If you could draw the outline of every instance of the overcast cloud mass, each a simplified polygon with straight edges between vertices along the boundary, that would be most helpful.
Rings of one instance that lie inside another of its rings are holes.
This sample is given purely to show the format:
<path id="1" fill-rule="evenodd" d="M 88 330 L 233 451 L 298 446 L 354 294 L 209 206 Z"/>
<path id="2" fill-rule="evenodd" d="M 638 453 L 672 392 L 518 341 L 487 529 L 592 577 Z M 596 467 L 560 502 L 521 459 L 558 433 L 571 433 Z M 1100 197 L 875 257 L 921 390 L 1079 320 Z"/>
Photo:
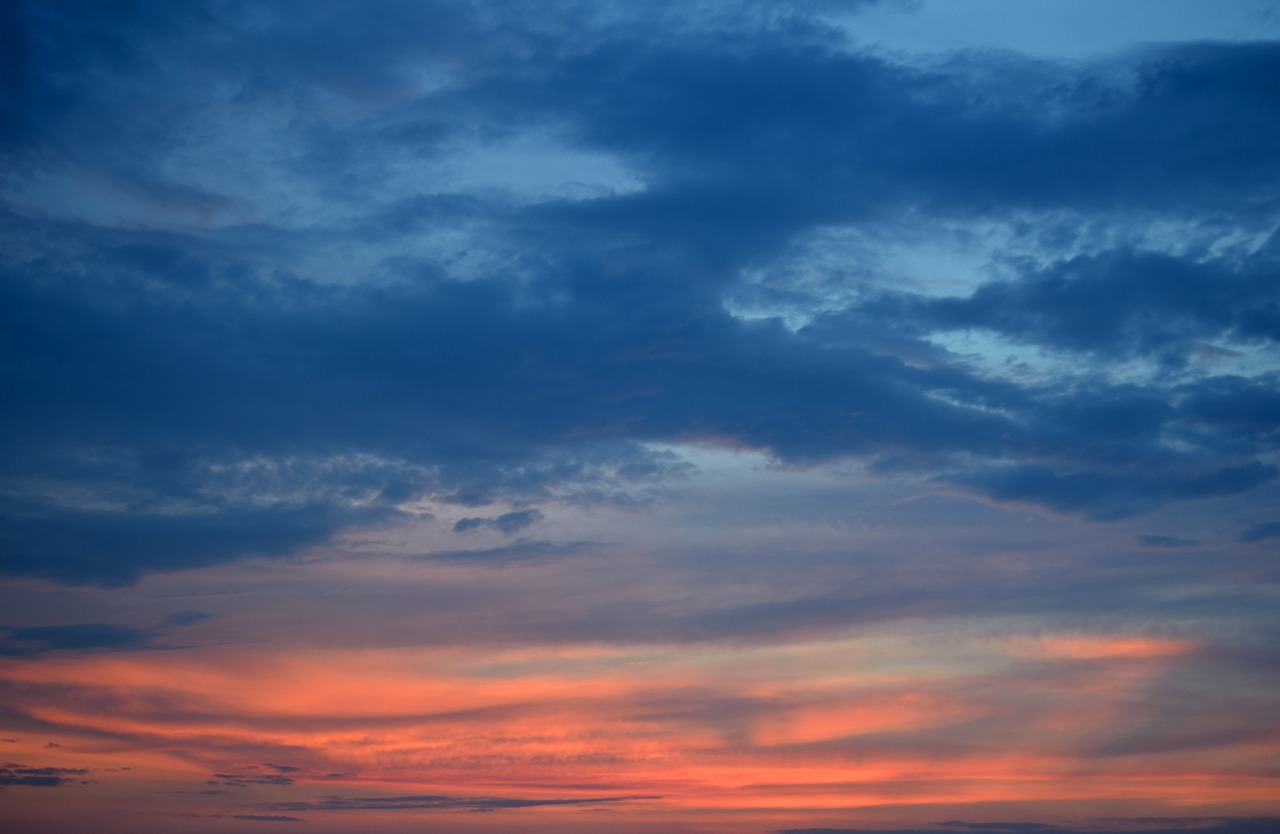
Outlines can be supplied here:
<path id="1" fill-rule="evenodd" d="M 307 830 L 667 832 L 1274 832 L 1280 815 L 1280 561 L 1280 8 L 1273 2 L 926 0 L 465 1 L 31 0 L 0 3 L 0 735 L 0 822 L 15 832 Z"/>

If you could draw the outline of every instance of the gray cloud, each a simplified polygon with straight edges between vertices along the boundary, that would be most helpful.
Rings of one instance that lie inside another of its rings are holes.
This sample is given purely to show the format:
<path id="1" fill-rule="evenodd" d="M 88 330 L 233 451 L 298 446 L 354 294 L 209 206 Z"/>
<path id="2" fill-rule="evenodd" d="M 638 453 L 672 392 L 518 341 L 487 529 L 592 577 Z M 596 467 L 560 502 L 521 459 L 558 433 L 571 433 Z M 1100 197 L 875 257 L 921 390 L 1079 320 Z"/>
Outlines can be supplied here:
<path id="1" fill-rule="evenodd" d="M 589 553 L 600 549 L 602 544 L 588 541 L 554 542 L 521 538 L 510 544 L 492 548 L 465 550 L 436 551 L 420 555 L 415 558 L 427 560 L 504 564 L 514 564 L 545 561 Z"/>
<path id="2" fill-rule="evenodd" d="M 460 520 L 453 525 L 453 532 L 460 533 L 468 532 L 480 529 L 491 529 L 507 535 L 513 535 L 535 524 L 544 518 L 543 514 L 537 510 L 524 510 L 506 513 L 494 518 L 484 517 L 467 517 Z"/>
<path id="3" fill-rule="evenodd" d="M 1138 537 L 1138 541 L 1142 546 L 1170 549 L 1189 547 L 1199 544 L 1199 540 L 1171 535 L 1145 534 Z"/>
<path id="4" fill-rule="evenodd" d="M 1100 834 L 1117 834 L 1136 831 L 1145 834 L 1186 834 L 1191 831 L 1200 834 L 1272 834 L 1280 829 L 1280 821 L 1273 817 L 1199 817 L 1181 818 L 1143 817 L 1139 818 L 1114 818 L 1096 821 L 1099 826 L 1085 829 L 1072 829 L 1032 822 L 971 823 L 958 821 L 941 822 L 933 824 L 949 830 L 961 829 L 976 831 L 1032 832 L 1039 831 L 1078 834 L 1088 831 Z M 781 829 L 773 834 L 927 834 L 937 834 L 938 829 L 904 829 L 878 830 L 858 828 L 807 828 L 803 829 Z M 1117 823 L 1134 827 L 1119 827 Z"/>
<path id="5" fill-rule="evenodd" d="M 1247 542 L 1256 542 L 1266 539 L 1280 537 L 1280 522 L 1271 522 L 1254 526 L 1240 534 L 1240 540 Z"/>

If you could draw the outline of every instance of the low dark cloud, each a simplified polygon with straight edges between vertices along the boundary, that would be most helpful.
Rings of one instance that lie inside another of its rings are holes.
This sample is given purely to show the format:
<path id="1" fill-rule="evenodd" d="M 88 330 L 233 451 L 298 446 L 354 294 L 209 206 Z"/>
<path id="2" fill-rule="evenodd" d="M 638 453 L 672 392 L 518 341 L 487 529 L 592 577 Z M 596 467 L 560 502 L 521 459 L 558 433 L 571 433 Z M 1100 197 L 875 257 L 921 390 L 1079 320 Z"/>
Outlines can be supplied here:
<path id="1" fill-rule="evenodd" d="M 1139 536 L 1138 541 L 1142 546 L 1169 549 L 1189 547 L 1199 544 L 1199 540 L 1171 535 L 1146 534 Z"/>
<path id="2" fill-rule="evenodd" d="M 83 783 L 82 777 L 88 775 L 91 771 L 83 769 L 48 767 L 35 767 L 8 762 L 0 766 L 0 785 L 7 786 L 42 787 L 54 788 Z"/>
<path id="3" fill-rule="evenodd" d="M 500 564 L 513 564 L 538 562 L 591 553 L 600 549 L 602 544 L 588 541 L 554 542 L 521 538 L 508 545 L 485 549 L 437 551 L 421 555 L 415 558 L 430 560 Z"/>
<path id="4" fill-rule="evenodd" d="M 12 630 L 0 637 L 0 656 L 30 656 L 59 651 L 131 650 L 151 648 L 154 632 L 106 623 L 87 623 L 72 625 L 35 627 Z"/>
<path id="5" fill-rule="evenodd" d="M 1204 341 L 1225 339 L 1240 343 L 1280 341 L 1280 311 L 1275 307 L 1280 289 L 1275 278 L 1277 261 L 1274 251 L 1231 260 L 1121 250 L 1060 261 L 1047 267 L 1028 269 L 1015 280 L 987 283 L 963 299 L 928 299 L 903 294 L 868 304 L 867 311 L 918 331 L 985 328 L 1014 340 L 1062 350 L 1092 352 L 1110 360 L 1149 356 L 1166 365 L 1183 366 Z"/>
<path id="6" fill-rule="evenodd" d="M 968 822 L 956 820 L 935 823 L 935 825 L 950 828 L 979 831 L 1031 832 L 1058 830 L 1059 826 L 1047 824 L 1030 822 Z"/>
<path id="7" fill-rule="evenodd" d="M 1250 528 L 1240 534 L 1240 540 L 1247 542 L 1257 542 L 1267 539 L 1280 537 L 1280 522 L 1271 522 L 1258 525 Z"/>
<path id="8" fill-rule="evenodd" d="M 544 518 L 543 514 L 537 510 L 523 510 L 506 513 L 493 518 L 483 517 L 469 517 L 461 519 L 453 525 L 453 532 L 462 533 L 482 529 L 491 529 L 506 535 L 513 535 L 535 524 Z"/>
<path id="9" fill-rule="evenodd" d="M 244 555 L 278 555 L 327 540 L 337 529 L 386 517 L 386 513 L 352 513 L 321 505 L 250 510 L 235 509 L 196 514 L 177 514 L 90 510 L 29 506 L 0 508 L 0 518 L 7 546 L 0 560 L 0 570 L 34 575 L 65 582 L 116 585 L 131 583 L 144 571 L 197 567 Z"/>
<path id="10" fill-rule="evenodd" d="M 209 612 L 197 611 L 182 611 L 173 613 L 165 618 L 163 626 L 176 628 L 196 624 L 202 622 L 217 616 Z"/>
<path id="11" fill-rule="evenodd" d="M 1001 501 L 1022 501 L 1066 512 L 1077 513 L 1101 520 L 1111 520 L 1139 515 L 1174 501 L 1238 494 L 1273 481 L 1279 472 L 1275 466 L 1255 461 L 1244 465 L 1224 467 L 1215 471 L 1182 473 L 1180 480 L 1171 480 L 1154 475 L 1135 472 L 1112 473 L 1103 471 L 1063 472 L 1044 464 L 1026 464 L 983 468 L 947 476 L 947 480 L 975 489 Z"/>
<path id="12" fill-rule="evenodd" d="M 243 788 L 253 785 L 267 785 L 286 786 L 295 784 L 301 773 L 322 778 L 341 778 L 344 774 L 312 774 L 305 767 L 267 762 L 246 765 L 231 771 L 212 773 L 206 784 L 219 785 L 235 788 Z M 220 789 L 211 793 L 226 793 Z M 339 722 L 329 722 L 336 726 Z M 193 713 L 189 717 L 196 717 Z"/>
<path id="13" fill-rule="evenodd" d="M 269 763 L 263 763 L 263 766 L 274 770 L 282 774 L 302 772 L 306 769 L 305 768 L 289 765 L 285 765 Z"/>
<path id="14" fill-rule="evenodd" d="M 213 615 L 204 612 L 184 611 L 167 616 L 156 628 L 141 628 L 110 623 L 82 623 L 48 626 L 37 626 L 17 629 L 0 626 L 0 656 L 24 657 L 63 652 L 72 653 L 154 650 L 163 650 L 170 647 L 163 641 L 173 630 L 204 621 Z"/>
<path id="15" fill-rule="evenodd" d="M 214 778 L 208 784 L 221 784 L 233 787 L 246 787 L 253 784 L 263 784 L 284 786 L 294 784 L 295 779 L 280 772 L 269 774 L 259 772 L 255 773 L 229 773 L 218 772 L 211 774 Z"/>
<path id="16" fill-rule="evenodd" d="M 1199 817 L 1183 818 L 1143 817 L 1100 820 L 1087 828 L 1075 829 L 1033 822 L 970 823 L 958 821 L 941 822 L 933 824 L 947 830 L 957 829 L 992 832 L 1052 832 L 1058 834 L 1153 834 L 1272 834 L 1280 830 L 1280 820 L 1273 817 Z M 859 828 L 778 829 L 774 834 L 937 834 L 938 828 L 880 830 Z"/>
<path id="17" fill-rule="evenodd" d="M 238 814 L 231 817 L 233 819 L 264 822 L 305 822 L 304 818 L 295 817 L 284 815 L 246 815 Z"/>
<path id="18" fill-rule="evenodd" d="M 657 800 L 662 796 L 640 795 L 573 798 L 561 799 L 531 799 L 492 797 L 457 797 L 434 795 L 409 795 L 385 797 L 351 797 L 327 796 L 316 802 L 274 803 L 265 807 L 269 810 L 292 811 L 345 811 L 460 810 L 493 811 L 524 808 L 566 806 L 589 806 Z"/>

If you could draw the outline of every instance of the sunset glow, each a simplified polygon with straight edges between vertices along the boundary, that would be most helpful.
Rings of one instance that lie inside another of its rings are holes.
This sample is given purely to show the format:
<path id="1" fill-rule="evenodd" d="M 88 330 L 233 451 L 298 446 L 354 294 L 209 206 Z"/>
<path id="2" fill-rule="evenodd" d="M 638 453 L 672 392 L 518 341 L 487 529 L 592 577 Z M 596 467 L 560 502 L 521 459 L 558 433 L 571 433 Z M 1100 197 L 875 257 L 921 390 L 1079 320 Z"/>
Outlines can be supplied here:
<path id="1" fill-rule="evenodd" d="M 175 0 L 16 0 L 0 3 L 0 607 L 0 834 L 204 834 L 284 830 L 345 834 L 1280 834 L 1280 12 L 1271 0 Z"/>

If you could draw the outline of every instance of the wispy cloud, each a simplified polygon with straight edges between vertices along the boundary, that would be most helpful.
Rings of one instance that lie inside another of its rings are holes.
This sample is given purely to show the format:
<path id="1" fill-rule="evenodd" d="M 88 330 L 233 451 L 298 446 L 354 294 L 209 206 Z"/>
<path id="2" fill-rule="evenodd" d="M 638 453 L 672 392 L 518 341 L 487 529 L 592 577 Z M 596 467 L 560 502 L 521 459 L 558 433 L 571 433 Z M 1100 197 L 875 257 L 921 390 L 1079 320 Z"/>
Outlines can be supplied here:
<path id="1" fill-rule="evenodd" d="M 380 797 L 352 797 L 328 796 L 316 802 L 278 803 L 268 806 L 270 810 L 293 811 L 393 811 L 416 810 L 471 810 L 492 811 L 524 808 L 562 806 L 588 806 L 662 799 L 661 796 L 645 795 L 538 799 L 491 797 L 465 797 L 422 795 Z"/>

